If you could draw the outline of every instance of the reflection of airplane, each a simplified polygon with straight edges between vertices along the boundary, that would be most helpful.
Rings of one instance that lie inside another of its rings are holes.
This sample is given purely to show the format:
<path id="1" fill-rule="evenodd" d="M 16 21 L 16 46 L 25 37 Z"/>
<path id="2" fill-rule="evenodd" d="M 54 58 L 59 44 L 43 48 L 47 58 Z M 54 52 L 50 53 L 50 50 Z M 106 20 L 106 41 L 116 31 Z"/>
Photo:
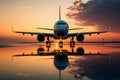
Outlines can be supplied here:
<path id="1" fill-rule="evenodd" d="M 66 69 L 69 64 L 69 60 L 68 56 L 80 56 L 84 55 L 82 56 L 87 55 L 104 55 L 106 54 L 94 53 L 85 53 L 84 49 L 81 47 L 77 48 L 76 52 L 73 51 L 75 50 L 69 51 L 61 49 L 63 50 L 54 50 L 50 52 L 48 51 L 46 52 L 44 48 L 41 47 L 37 49 L 37 54 L 34 54 L 33 52 L 30 54 L 24 54 L 26 53 L 14 55 L 11 57 L 18 57 L 27 56 L 25 57 L 30 56 L 54 56 L 54 66 L 55 66 L 58 71 L 59 69 L 59 80 L 61 80 L 61 71 Z"/>
<path id="2" fill-rule="evenodd" d="M 69 64 L 68 55 L 63 53 L 64 54 L 56 54 L 54 57 L 54 65 L 59 71 L 59 80 L 61 80 L 61 71 L 66 69 Z"/>
<path id="3" fill-rule="evenodd" d="M 77 59 L 70 63 L 69 64 L 70 68 L 69 66 L 68 73 L 70 73 L 73 77 L 74 75 L 75 80 L 120 80 L 120 61 L 119 63 L 120 59 L 120 54 L 119 54 L 120 52 L 112 52 L 114 53 L 109 53 L 109 56 L 96 56 L 88 57 L 84 57 L 84 59 Z M 82 78 L 86 77 L 88 78 L 84 79 Z"/>
<path id="4" fill-rule="evenodd" d="M 13 55 L 13 57 L 26 56 L 53 56 L 57 54 L 67 54 L 69 56 L 81 56 L 94 55 L 105 55 L 107 54 L 102 54 L 98 52 L 97 53 L 93 53 L 89 52 L 90 53 L 85 53 L 84 48 L 80 47 L 77 48 L 75 52 L 73 48 L 72 47 L 72 51 L 67 51 L 69 50 L 63 49 L 57 50 L 49 51 L 49 48 L 46 52 L 44 48 L 41 47 L 37 49 L 37 54 L 36 54 L 32 52 L 30 53 L 32 54 L 27 54 L 25 53 L 21 54 Z"/>
<path id="5" fill-rule="evenodd" d="M 47 37 L 47 42 L 46 40 L 47 45 L 50 45 L 51 44 L 50 39 L 51 38 L 58 39 L 61 41 L 58 43 L 62 44 L 64 43 L 60 40 L 65 39 L 66 39 L 70 37 L 71 38 L 70 45 L 72 45 L 76 42 L 74 42 L 74 37 L 76 37 L 76 40 L 80 42 L 82 42 L 84 39 L 84 35 L 98 34 L 99 35 L 101 33 L 105 33 L 109 31 L 105 31 L 93 32 L 82 32 L 68 33 L 68 31 L 73 30 L 84 29 L 82 28 L 75 28 L 69 29 L 69 26 L 66 21 L 62 20 L 61 19 L 61 11 L 59 6 L 59 20 L 55 23 L 54 28 L 55 29 L 43 28 L 36 28 L 38 29 L 49 30 L 55 32 L 53 33 L 47 33 L 33 32 L 26 32 L 18 31 L 14 31 L 12 32 L 18 33 L 22 33 L 23 35 L 26 34 L 37 35 L 37 40 L 40 41 L 40 42 L 45 40 L 45 37 Z"/>

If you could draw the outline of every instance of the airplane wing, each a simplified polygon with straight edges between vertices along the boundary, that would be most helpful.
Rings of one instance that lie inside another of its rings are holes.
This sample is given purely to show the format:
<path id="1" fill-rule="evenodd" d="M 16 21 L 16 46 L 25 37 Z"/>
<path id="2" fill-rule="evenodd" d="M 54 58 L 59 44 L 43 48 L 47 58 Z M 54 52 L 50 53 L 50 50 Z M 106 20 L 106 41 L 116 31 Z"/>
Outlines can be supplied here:
<path id="1" fill-rule="evenodd" d="M 49 30 L 53 31 L 54 29 L 47 28 L 43 28 L 37 27 L 37 29 L 48 30 Z M 68 30 L 74 30 L 83 29 L 85 28 L 72 28 Z"/>
<path id="2" fill-rule="evenodd" d="M 37 35 L 42 34 L 46 36 L 53 37 L 55 35 L 52 33 L 45 33 L 35 32 L 31 32 L 19 31 L 14 31 L 13 29 L 13 25 L 12 27 L 12 32 L 16 33 L 20 33 L 24 35 L 25 34 L 31 34 L 33 37 L 33 35 Z M 38 28 L 41 29 L 48 30 L 52 30 L 54 29 L 42 28 Z"/>
<path id="3" fill-rule="evenodd" d="M 77 34 L 90 35 L 94 34 L 98 34 L 98 35 L 102 33 L 106 33 L 110 31 L 99 31 L 97 32 L 86 32 L 74 33 L 70 33 L 69 32 L 68 37 L 72 36 L 76 36 Z"/>
<path id="4" fill-rule="evenodd" d="M 97 32 L 81 32 L 81 34 L 86 35 L 97 34 L 99 35 L 101 33 L 107 33 L 109 31 L 99 31 Z"/>
<path id="5" fill-rule="evenodd" d="M 62 52 L 57 53 L 55 52 L 43 52 L 40 54 L 32 54 L 34 53 L 28 54 L 24 54 L 26 53 L 20 54 L 12 55 L 12 57 L 16 57 L 25 56 L 54 56 L 54 55 L 62 53 Z M 88 53 L 80 54 L 76 52 L 67 52 L 64 54 L 67 54 L 69 56 L 89 56 L 102 55 L 100 56 L 104 55 L 108 55 L 107 54 L 95 53 Z"/>
<path id="6" fill-rule="evenodd" d="M 111 31 L 111 27 L 109 27 L 109 29 L 105 31 L 101 31 L 91 32 L 83 32 L 71 33 L 68 34 L 68 37 L 75 36 L 78 34 L 87 35 L 98 34 L 98 35 L 102 33 L 106 33 Z"/>
<path id="7" fill-rule="evenodd" d="M 24 34 L 28 34 L 35 35 L 44 34 L 46 36 L 53 37 L 55 35 L 52 33 L 46 33 L 34 32 L 30 32 L 18 31 L 12 31 L 16 33 L 20 33 L 24 35 Z"/>

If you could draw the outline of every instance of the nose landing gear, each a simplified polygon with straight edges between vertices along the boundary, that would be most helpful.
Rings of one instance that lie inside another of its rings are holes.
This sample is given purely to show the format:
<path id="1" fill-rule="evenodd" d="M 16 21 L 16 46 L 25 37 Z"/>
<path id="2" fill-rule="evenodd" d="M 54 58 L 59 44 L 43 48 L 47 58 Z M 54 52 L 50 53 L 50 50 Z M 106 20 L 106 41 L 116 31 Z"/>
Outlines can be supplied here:
<path id="1" fill-rule="evenodd" d="M 63 48 L 63 41 L 60 41 L 59 43 L 59 47 L 62 48 Z"/>
<path id="2" fill-rule="evenodd" d="M 70 47 L 75 47 L 75 43 L 73 35 L 72 38 L 70 42 Z"/>

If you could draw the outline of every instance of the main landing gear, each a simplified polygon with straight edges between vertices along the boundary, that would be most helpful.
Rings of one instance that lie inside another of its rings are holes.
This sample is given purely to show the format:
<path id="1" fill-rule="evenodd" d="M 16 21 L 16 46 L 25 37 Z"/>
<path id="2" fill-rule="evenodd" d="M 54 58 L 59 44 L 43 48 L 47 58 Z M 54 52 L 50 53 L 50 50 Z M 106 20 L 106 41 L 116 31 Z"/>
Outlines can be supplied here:
<path id="1" fill-rule="evenodd" d="M 75 43 L 73 35 L 71 38 L 70 45 L 71 48 L 75 47 Z M 48 35 L 46 43 L 46 47 L 51 47 L 51 42 L 49 38 L 49 37 Z M 62 48 L 63 48 L 63 41 L 60 41 L 59 43 L 59 47 Z"/>
<path id="2" fill-rule="evenodd" d="M 46 41 L 46 47 L 51 47 L 51 41 Z"/>
<path id="3" fill-rule="evenodd" d="M 75 43 L 73 35 L 70 42 L 70 47 L 75 47 Z"/>
<path id="4" fill-rule="evenodd" d="M 46 43 L 46 47 L 51 47 L 51 40 L 50 42 L 49 37 L 48 35 Z"/>

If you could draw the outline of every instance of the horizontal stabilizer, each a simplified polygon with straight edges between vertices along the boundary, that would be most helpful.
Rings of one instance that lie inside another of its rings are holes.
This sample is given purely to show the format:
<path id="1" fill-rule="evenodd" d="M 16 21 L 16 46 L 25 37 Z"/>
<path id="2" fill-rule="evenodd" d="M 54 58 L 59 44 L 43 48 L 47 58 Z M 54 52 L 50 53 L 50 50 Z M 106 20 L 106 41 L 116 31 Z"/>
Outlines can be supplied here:
<path id="1" fill-rule="evenodd" d="M 45 28 L 39 28 L 39 27 L 36 29 L 48 30 L 53 30 L 55 29 Z"/>
<path id="2" fill-rule="evenodd" d="M 85 28 L 72 28 L 68 30 L 74 30 L 83 29 Z"/>

